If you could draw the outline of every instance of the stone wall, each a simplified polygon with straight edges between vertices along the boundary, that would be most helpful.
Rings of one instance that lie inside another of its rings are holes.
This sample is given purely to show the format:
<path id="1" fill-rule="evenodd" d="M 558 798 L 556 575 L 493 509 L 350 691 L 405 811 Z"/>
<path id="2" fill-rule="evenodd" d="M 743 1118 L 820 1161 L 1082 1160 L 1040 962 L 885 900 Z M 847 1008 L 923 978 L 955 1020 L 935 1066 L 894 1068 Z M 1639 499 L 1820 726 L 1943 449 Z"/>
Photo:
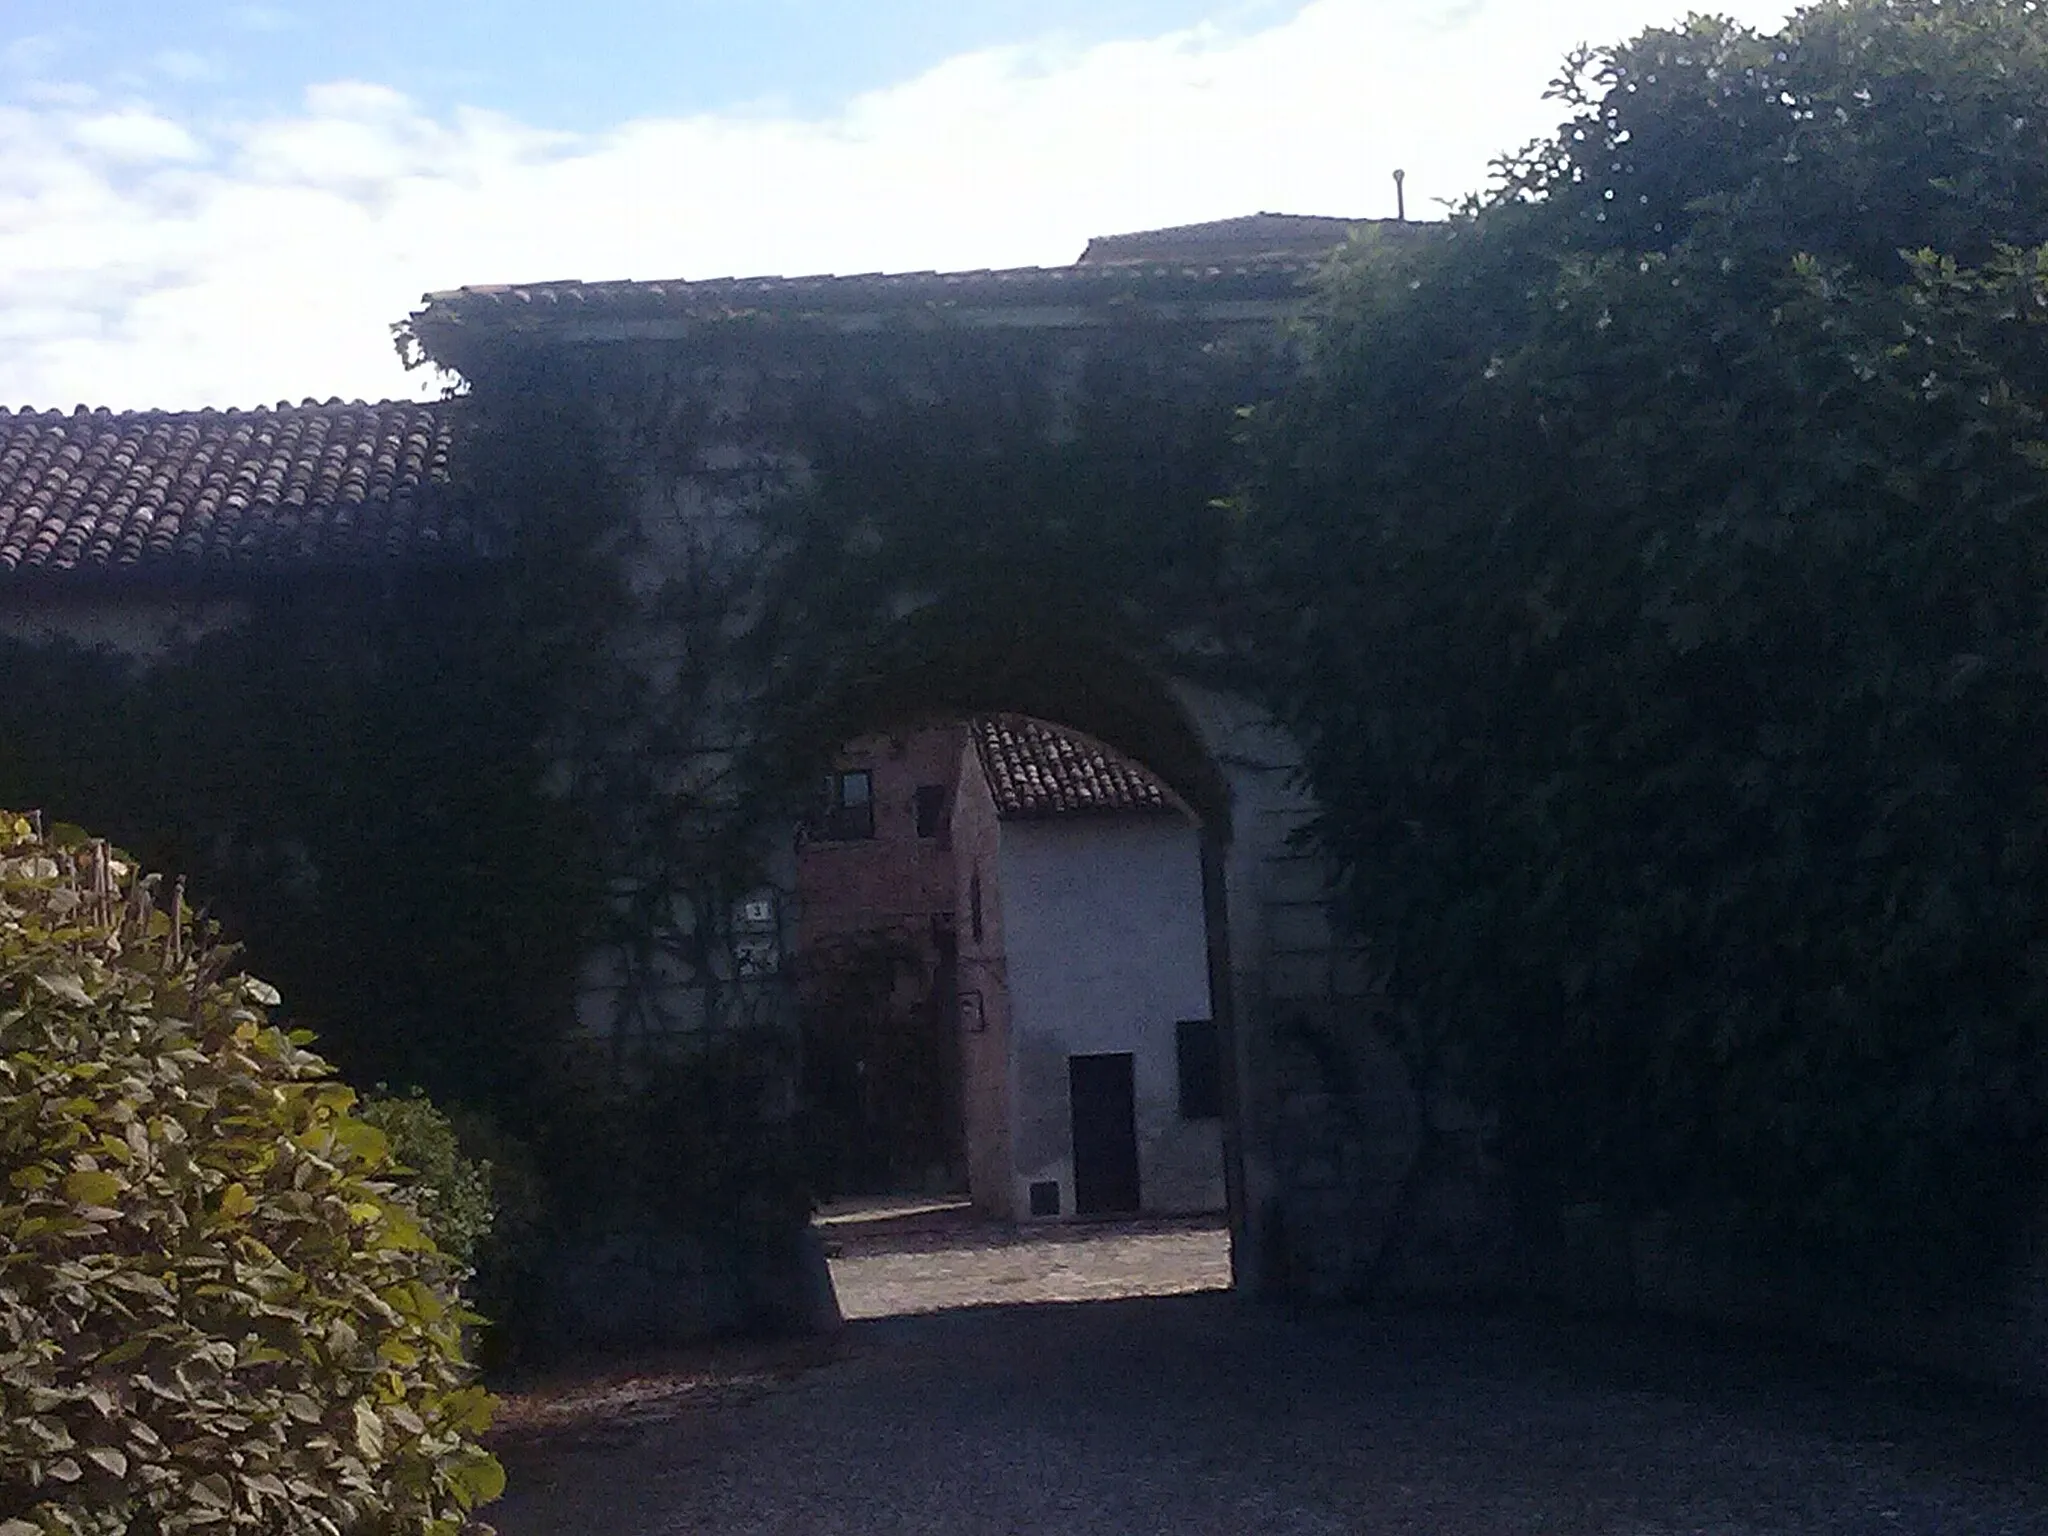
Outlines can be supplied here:
<path id="1" fill-rule="evenodd" d="M 1330 934 L 1326 882 L 1289 839 L 1313 810 L 1293 780 L 1298 762 L 1279 731 L 1249 700 L 1194 681 L 1166 684 L 1177 665 L 1171 649 L 1142 658 L 1130 675 L 1161 678 L 1128 714 L 1084 678 L 1076 692 L 997 666 L 977 696 L 898 698 L 899 704 L 960 713 L 1008 709 L 1070 723 L 1148 764 L 1210 816 L 1220 950 L 1210 974 L 1237 1097 L 1225 1181 L 1242 1193 L 1234 1210 L 1240 1277 L 1251 1290 L 1298 1284 L 1325 1295 L 1355 1292 L 1364 1256 L 1375 1256 L 1417 1139 L 1405 1083 L 1390 1052 L 1369 1052 L 1345 1086 L 1333 1086 L 1319 1061 L 1274 1041 L 1304 1019 L 1316 1035 L 1343 1040 L 1371 1007 L 1369 966 Z M 636 518 L 626 550 L 635 610 L 622 615 L 612 650 L 622 670 L 641 679 L 645 701 L 635 723 L 669 760 L 653 777 L 716 788 L 721 770 L 744 752 L 751 702 L 731 673 L 701 687 L 705 651 L 672 613 L 692 602 L 721 606 L 720 636 L 743 634 L 757 615 L 766 517 L 781 498 L 806 496 L 815 484 L 803 417 L 828 374 L 804 345 L 783 335 L 760 350 L 727 348 L 715 338 L 617 342 L 578 356 L 614 435 L 611 457 L 631 487 Z M 1044 369 L 1050 435 L 1065 433 L 1092 348 L 1123 359 L 1111 376 L 1169 390 L 1184 387 L 1186 367 L 1240 371 L 1221 387 L 1238 399 L 1256 398 L 1280 334 L 1268 313 L 1221 320 L 1212 334 L 1257 338 L 1241 355 L 1200 340 L 1184 314 L 1154 331 L 1129 314 L 1104 327 L 1062 325 L 1040 345 L 1015 330 L 988 339 L 1005 360 L 989 375 L 988 420 L 1007 421 L 1033 386 L 1013 370 Z M 893 350 L 886 336 L 838 408 L 880 420 L 929 398 L 966 422 L 973 406 L 921 381 L 922 353 Z M 688 933 L 660 936 L 659 1012 L 687 1030 L 719 1027 L 719 1009 L 684 969 Z M 621 901 L 641 900 L 658 861 L 637 829 L 656 818 L 620 806 Z M 622 953 L 594 956 L 584 1014 L 594 1033 L 627 993 Z M 932 610 L 936 594 L 911 587 L 897 595 L 895 612 L 913 621 Z M 1336 1144 L 1336 1185 L 1318 1184 L 1326 1146 Z M 1158 750 L 1160 723 L 1196 745 Z M 788 872 L 763 876 L 794 911 Z M 978 515 L 971 485 L 956 490 L 961 518 Z M 887 721 L 851 719 L 833 743 Z M 857 519 L 844 530 L 856 552 L 864 535 Z M 684 865 L 687 849 L 669 848 L 666 865 Z M 955 347 L 983 346 L 980 335 L 960 335 Z"/>
<path id="2" fill-rule="evenodd" d="M 955 859 L 964 1108 L 972 1199 L 977 1210 L 1010 1220 L 1029 1210 L 1018 1203 L 1011 1096 L 1011 1023 L 1005 959 L 1006 915 L 1000 883 L 986 878 L 998 861 L 1000 826 L 994 802 L 971 745 L 963 747 L 951 827 Z"/>
<path id="3" fill-rule="evenodd" d="M 810 1230 L 791 1234 L 781 1243 L 757 1246 L 695 1234 L 640 1229 L 620 1232 L 555 1257 L 540 1280 L 545 1292 L 535 1309 L 543 1336 L 553 1349 L 628 1350 L 738 1334 L 819 1332 L 837 1328 L 841 1319 L 821 1241 Z"/>
<path id="4" fill-rule="evenodd" d="M 202 637 L 245 621 L 248 611 L 247 604 L 232 598 L 172 599 L 133 593 L 28 603 L 0 603 L 0 638 L 34 645 L 67 644 L 114 654 L 144 667 L 161 660 Z"/>
<path id="5" fill-rule="evenodd" d="M 1739 1328 L 1761 1335 L 1821 1342 L 1873 1360 L 1919 1368 L 2034 1395 L 2048 1396 L 2048 1191 L 2043 1191 L 2041 1210 L 2005 1273 L 1992 1278 L 1978 1296 L 1946 1308 L 1910 1303 L 1872 1286 L 1845 1288 L 1771 1256 L 1750 1234 L 1725 1223 L 1671 1213 L 1630 1220 L 1595 1206 L 1574 1207 L 1524 1220 L 1511 1272 L 1516 1289 L 1534 1297 L 1589 1311 L 1629 1311 Z"/>
<path id="6" fill-rule="evenodd" d="M 1232 839 L 1223 859 L 1228 908 L 1227 969 L 1242 1194 L 1234 1225 L 1238 1284 L 1252 1296 L 1336 1299 L 1369 1293 L 1421 1142 L 1420 1116 L 1406 1070 L 1375 1029 L 1379 1001 L 1370 955 L 1343 941 L 1331 921 L 1331 884 L 1327 867 L 1296 840 L 1316 809 L 1299 781 L 1299 754 L 1281 729 L 1248 700 L 1186 684 L 1179 691 L 1230 786 Z"/>
<path id="7" fill-rule="evenodd" d="M 1340 1300 L 1485 1294 L 1693 1318 L 1832 1341 L 1851 1349 L 2048 1394 L 2048 1197 L 2012 1268 L 1974 1308 L 1919 1313 L 1868 1294 L 1842 1296 L 1761 1258 L 1741 1234 L 1675 1214 L 1628 1222 L 1598 1209 L 1516 1210 L 1482 1110 L 1418 1090 L 1387 1040 L 1374 958 L 1332 928 L 1328 871 L 1295 841 L 1314 814 L 1291 743 L 1251 701 L 1180 671 L 1171 652 L 1144 658 L 1168 683 L 1165 705 L 1188 729 L 1225 800 L 1203 849 L 1216 947 L 1211 998 L 1226 1031 L 1236 1112 L 1227 1137 L 1237 1280 L 1253 1296 Z M 624 345 L 604 368 L 615 466 L 632 487 L 634 523 L 624 553 L 633 605 L 614 629 L 611 657 L 628 688 L 592 738 L 564 743 L 565 783 L 598 761 L 596 798 L 615 816 L 611 894 L 619 918 L 656 913 L 653 924 L 590 955 L 579 1016 L 592 1042 L 672 1039 L 787 1022 L 787 991 L 775 960 L 795 941 L 794 827 L 786 817 L 753 827 L 754 868 L 740 882 L 668 885 L 738 792 L 731 773 L 746 744 L 749 699 L 717 649 L 757 619 L 765 508 L 811 483 L 797 421 L 821 375 L 796 347 L 770 354 L 668 342 Z M 689 1233 L 621 1232 L 559 1259 L 548 1298 L 565 1338 L 624 1343 L 832 1319 L 814 1247 L 797 1232 L 749 1249 Z M 109 596 L 0 607 L 0 636 L 36 644 L 77 643 L 148 663 L 240 619 L 246 604 Z M 1164 768 L 1117 720 L 1038 696 L 980 701 L 1063 717 Z M 1142 326 L 1065 336 L 1042 359 L 1071 382 L 1088 347 L 1146 347 Z M 768 933 L 742 932 L 737 913 L 765 893 Z M 1007 1051 L 1005 1022 L 990 1017 L 989 1052 Z M 905 590 L 901 611 L 915 613 L 929 594 Z"/>
<path id="8" fill-rule="evenodd" d="M 1938 1320 L 1884 1325 L 1798 1298 L 1783 1278 L 1736 1265 L 1726 1235 L 1618 1225 L 1583 1211 L 1538 1224 L 1513 1210 L 1484 1112 L 1417 1089 L 1385 1038 L 1376 959 L 1332 931 L 1328 874 L 1296 841 L 1315 809 L 1300 787 L 1298 754 L 1257 707 L 1203 677 L 1199 617 L 1183 616 L 1193 641 L 1143 657 L 1172 695 L 1123 713 L 1084 680 L 1040 687 L 1026 671 L 992 673 L 989 693 L 907 701 L 958 710 L 1007 709 L 1065 720 L 1176 778 L 1144 733 L 1170 714 L 1199 744 L 1177 767 L 1223 786 L 1203 860 L 1217 948 L 1210 967 L 1216 1010 L 1226 1026 L 1236 1112 L 1227 1155 L 1238 1283 L 1252 1295 L 1332 1299 L 1488 1293 L 1769 1321 L 2011 1374 L 2041 1337 L 2041 1287 L 2018 1286 L 2013 1304 L 1945 1334 Z M 728 332 L 694 321 L 604 332 L 585 342 L 548 342 L 574 354 L 615 433 L 613 459 L 636 493 L 635 611 L 621 616 L 615 655 L 647 683 L 663 782 L 718 791 L 722 771 L 743 749 L 754 699 L 671 616 L 677 597 L 715 607 L 723 636 L 775 617 L 752 573 L 770 542 L 768 510 L 817 486 L 803 419 L 825 389 L 846 433 L 928 419 L 1001 436 L 1040 392 L 1057 403 L 1042 427 L 1050 439 L 1069 434 L 1089 360 L 1118 352 L 1121 378 L 1216 385 L 1198 370 L 1240 369 L 1224 385 L 1256 399 L 1261 375 L 1211 343 L 1272 334 L 1272 314 L 1204 319 L 1197 306 L 1155 326 L 1138 305 L 1109 318 L 1076 310 L 999 316 L 951 328 L 926 316 L 813 338 L 798 319 Z M 956 571 L 937 561 L 890 594 L 891 614 L 905 625 L 947 608 L 943 588 Z M 936 496 L 969 526 L 992 505 L 1016 507 L 1009 488 L 964 477 Z M 627 808 L 618 842 L 631 891 L 659 875 L 642 827 L 660 824 Z M 690 1003 L 720 980 L 715 951 L 706 977 L 669 976 L 677 1014 L 718 1028 L 718 1008 Z M 881 542 L 873 507 L 833 528 L 844 562 L 856 562 Z M 821 587 L 796 600 L 842 614 L 849 649 L 887 637 Z M 944 361 L 996 358 L 966 399 Z M 893 664 L 879 647 L 859 659 L 881 674 Z M 1039 637 L 1037 655 L 1058 658 L 1062 636 Z M 851 719 L 830 744 L 882 721 Z M 821 674 L 843 659 L 823 651 L 810 658 Z M 1051 521 L 1067 510 L 1048 504 L 1027 513 Z M 1021 566 L 1034 552 L 1026 539 L 1010 551 Z M 787 873 L 762 877 L 787 895 Z"/>

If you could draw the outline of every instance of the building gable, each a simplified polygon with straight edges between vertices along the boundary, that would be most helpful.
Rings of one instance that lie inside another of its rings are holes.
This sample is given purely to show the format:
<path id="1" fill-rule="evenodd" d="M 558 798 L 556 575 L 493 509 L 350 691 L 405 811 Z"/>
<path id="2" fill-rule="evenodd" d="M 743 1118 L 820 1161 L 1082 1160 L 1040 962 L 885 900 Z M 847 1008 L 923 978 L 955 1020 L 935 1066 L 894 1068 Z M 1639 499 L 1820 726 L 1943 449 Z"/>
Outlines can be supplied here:
<path id="1" fill-rule="evenodd" d="M 999 816 L 1007 820 L 1053 816 L 1154 813 L 1193 818 L 1186 804 L 1150 770 L 1091 737 L 1065 727 L 1022 716 L 988 716 L 974 720 L 969 734 Z"/>

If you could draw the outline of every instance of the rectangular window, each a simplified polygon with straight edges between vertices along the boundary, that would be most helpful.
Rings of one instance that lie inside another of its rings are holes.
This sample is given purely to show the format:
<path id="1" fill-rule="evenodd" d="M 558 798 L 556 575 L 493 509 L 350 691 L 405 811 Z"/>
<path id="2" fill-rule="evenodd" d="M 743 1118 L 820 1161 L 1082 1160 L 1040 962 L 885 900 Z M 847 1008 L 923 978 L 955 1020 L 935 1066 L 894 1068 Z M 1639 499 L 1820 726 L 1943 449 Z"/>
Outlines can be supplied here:
<path id="1" fill-rule="evenodd" d="M 927 785 L 916 788 L 914 799 L 916 834 L 921 840 L 941 837 L 945 830 L 946 789 L 939 785 Z"/>
<path id="2" fill-rule="evenodd" d="M 866 770 L 848 770 L 828 775 L 825 785 L 825 802 L 817 835 L 828 840 L 854 840 L 871 838 L 876 835 L 871 774 Z"/>
<path id="3" fill-rule="evenodd" d="M 978 868 L 970 874 L 970 929 L 973 940 L 979 943 L 984 937 L 983 897 L 981 879 Z"/>
<path id="4" fill-rule="evenodd" d="M 1185 1120 L 1220 1118 L 1223 1113 L 1222 1069 L 1220 1036 L 1213 1019 L 1179 1021 L 1176 1025 L 1176 1036 L 1180 1113 Z"/>

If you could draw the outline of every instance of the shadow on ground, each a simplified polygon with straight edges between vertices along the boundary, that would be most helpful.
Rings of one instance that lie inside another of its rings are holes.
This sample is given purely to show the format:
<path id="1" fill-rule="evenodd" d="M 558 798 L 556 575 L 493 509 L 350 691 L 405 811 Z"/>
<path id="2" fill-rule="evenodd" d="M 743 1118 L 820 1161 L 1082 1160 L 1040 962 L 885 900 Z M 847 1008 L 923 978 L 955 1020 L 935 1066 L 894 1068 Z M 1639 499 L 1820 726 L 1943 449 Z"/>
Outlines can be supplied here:
<path id="1" fill-rule="evenodd" d="M 1159 1533 L 1598 1533 L 1602 1536 L 1867 1532 L 2048 1534 L 2047 1419 L 2039 1409 L 1930 1382 L 1682 1331 L 1516 1313 L 1285 1313 L 1216 1293 L 1101 1302 L 977 1307 L 856 1322 L 834 1343 L 621 1417 L 522 1432 L 503 1441 L 515 1489 L 493 1517 L 506 1536 L 706 1532 Z"/>

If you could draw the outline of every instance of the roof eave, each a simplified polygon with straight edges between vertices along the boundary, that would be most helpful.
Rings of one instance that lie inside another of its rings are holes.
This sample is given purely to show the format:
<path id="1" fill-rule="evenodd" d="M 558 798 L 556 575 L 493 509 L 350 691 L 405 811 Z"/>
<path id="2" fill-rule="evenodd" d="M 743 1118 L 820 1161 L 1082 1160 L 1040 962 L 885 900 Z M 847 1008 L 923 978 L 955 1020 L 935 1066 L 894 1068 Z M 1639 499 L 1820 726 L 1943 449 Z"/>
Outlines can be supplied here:
<path id="1" fill-rule="evenodd" d="M 1132 321 L 1259 325 L 1276 323 L 1297 312 L 1315 263 L 1292 261 L 1240 268 L 1098 268 L 1075 277 L 1076 267 L 989 274 L 915 274 L 905 277 L 696 284 L 589 284 L 462 290 L 431 294 L 407 325 L 428 356 L 446 364 L 480 341 L 573 345 L 694 339 L 743 325 L 783 329 L 795 334 L 854 335 L 898 329 L 1061 330 L 1129 325 Z"/>
<path id="2" fill-rule="evenodd" d="M 919 310 L 895 310 L 758 317 L 811 334 L 846 336 L 930 328 L 940 325 L 975 331 L 1054 331 L 1120 326 L 1140 317 L 1130 307 L 1076 306 L 985 306 Z M 757 317 L 682 316 L 626 319 L 570 318 L 486 326 L 461 321 L 460 337 L 470 340 L 485 334 L 565 345 L 688 340 L 733 327 L 736 321 Z M 1281 322 L 1298 310 L 1299 300 L 1242 300 L 1210 303 L 1174 303 L 1145 305 L 1141 317 L 1158 323 L 1186 320 L 1218 324 L 1261 324 Z M 431 351 L 437 344 L 424 334 Z"/>
<path id="3" fill-rule="evenodd" d="M 428 554 L 411 551 L 370 560 L 249 563 L 245 565 L 207 562 L 169 568 L 150 564 L 74 567 L 24 566 L 0 573 L 0 608 L 18 609 L 67 606 L 105 600 L 187 602 L 246 599 L 321 586 L 339 588 L 487 570 L 497 563 L 488 555 L 457 551 Z"/>
<path id="4" fill-rule="evenodd" d="M 1165 819 L 1198 828 L 1201 820 L 1191 809 L 1175 804 L 1114 807 L 1087 806 L 1006 810 L 999 806 L 996 813 L 998 820 L 1007 823 L 1042 823 L 1128 819 Z"/>

